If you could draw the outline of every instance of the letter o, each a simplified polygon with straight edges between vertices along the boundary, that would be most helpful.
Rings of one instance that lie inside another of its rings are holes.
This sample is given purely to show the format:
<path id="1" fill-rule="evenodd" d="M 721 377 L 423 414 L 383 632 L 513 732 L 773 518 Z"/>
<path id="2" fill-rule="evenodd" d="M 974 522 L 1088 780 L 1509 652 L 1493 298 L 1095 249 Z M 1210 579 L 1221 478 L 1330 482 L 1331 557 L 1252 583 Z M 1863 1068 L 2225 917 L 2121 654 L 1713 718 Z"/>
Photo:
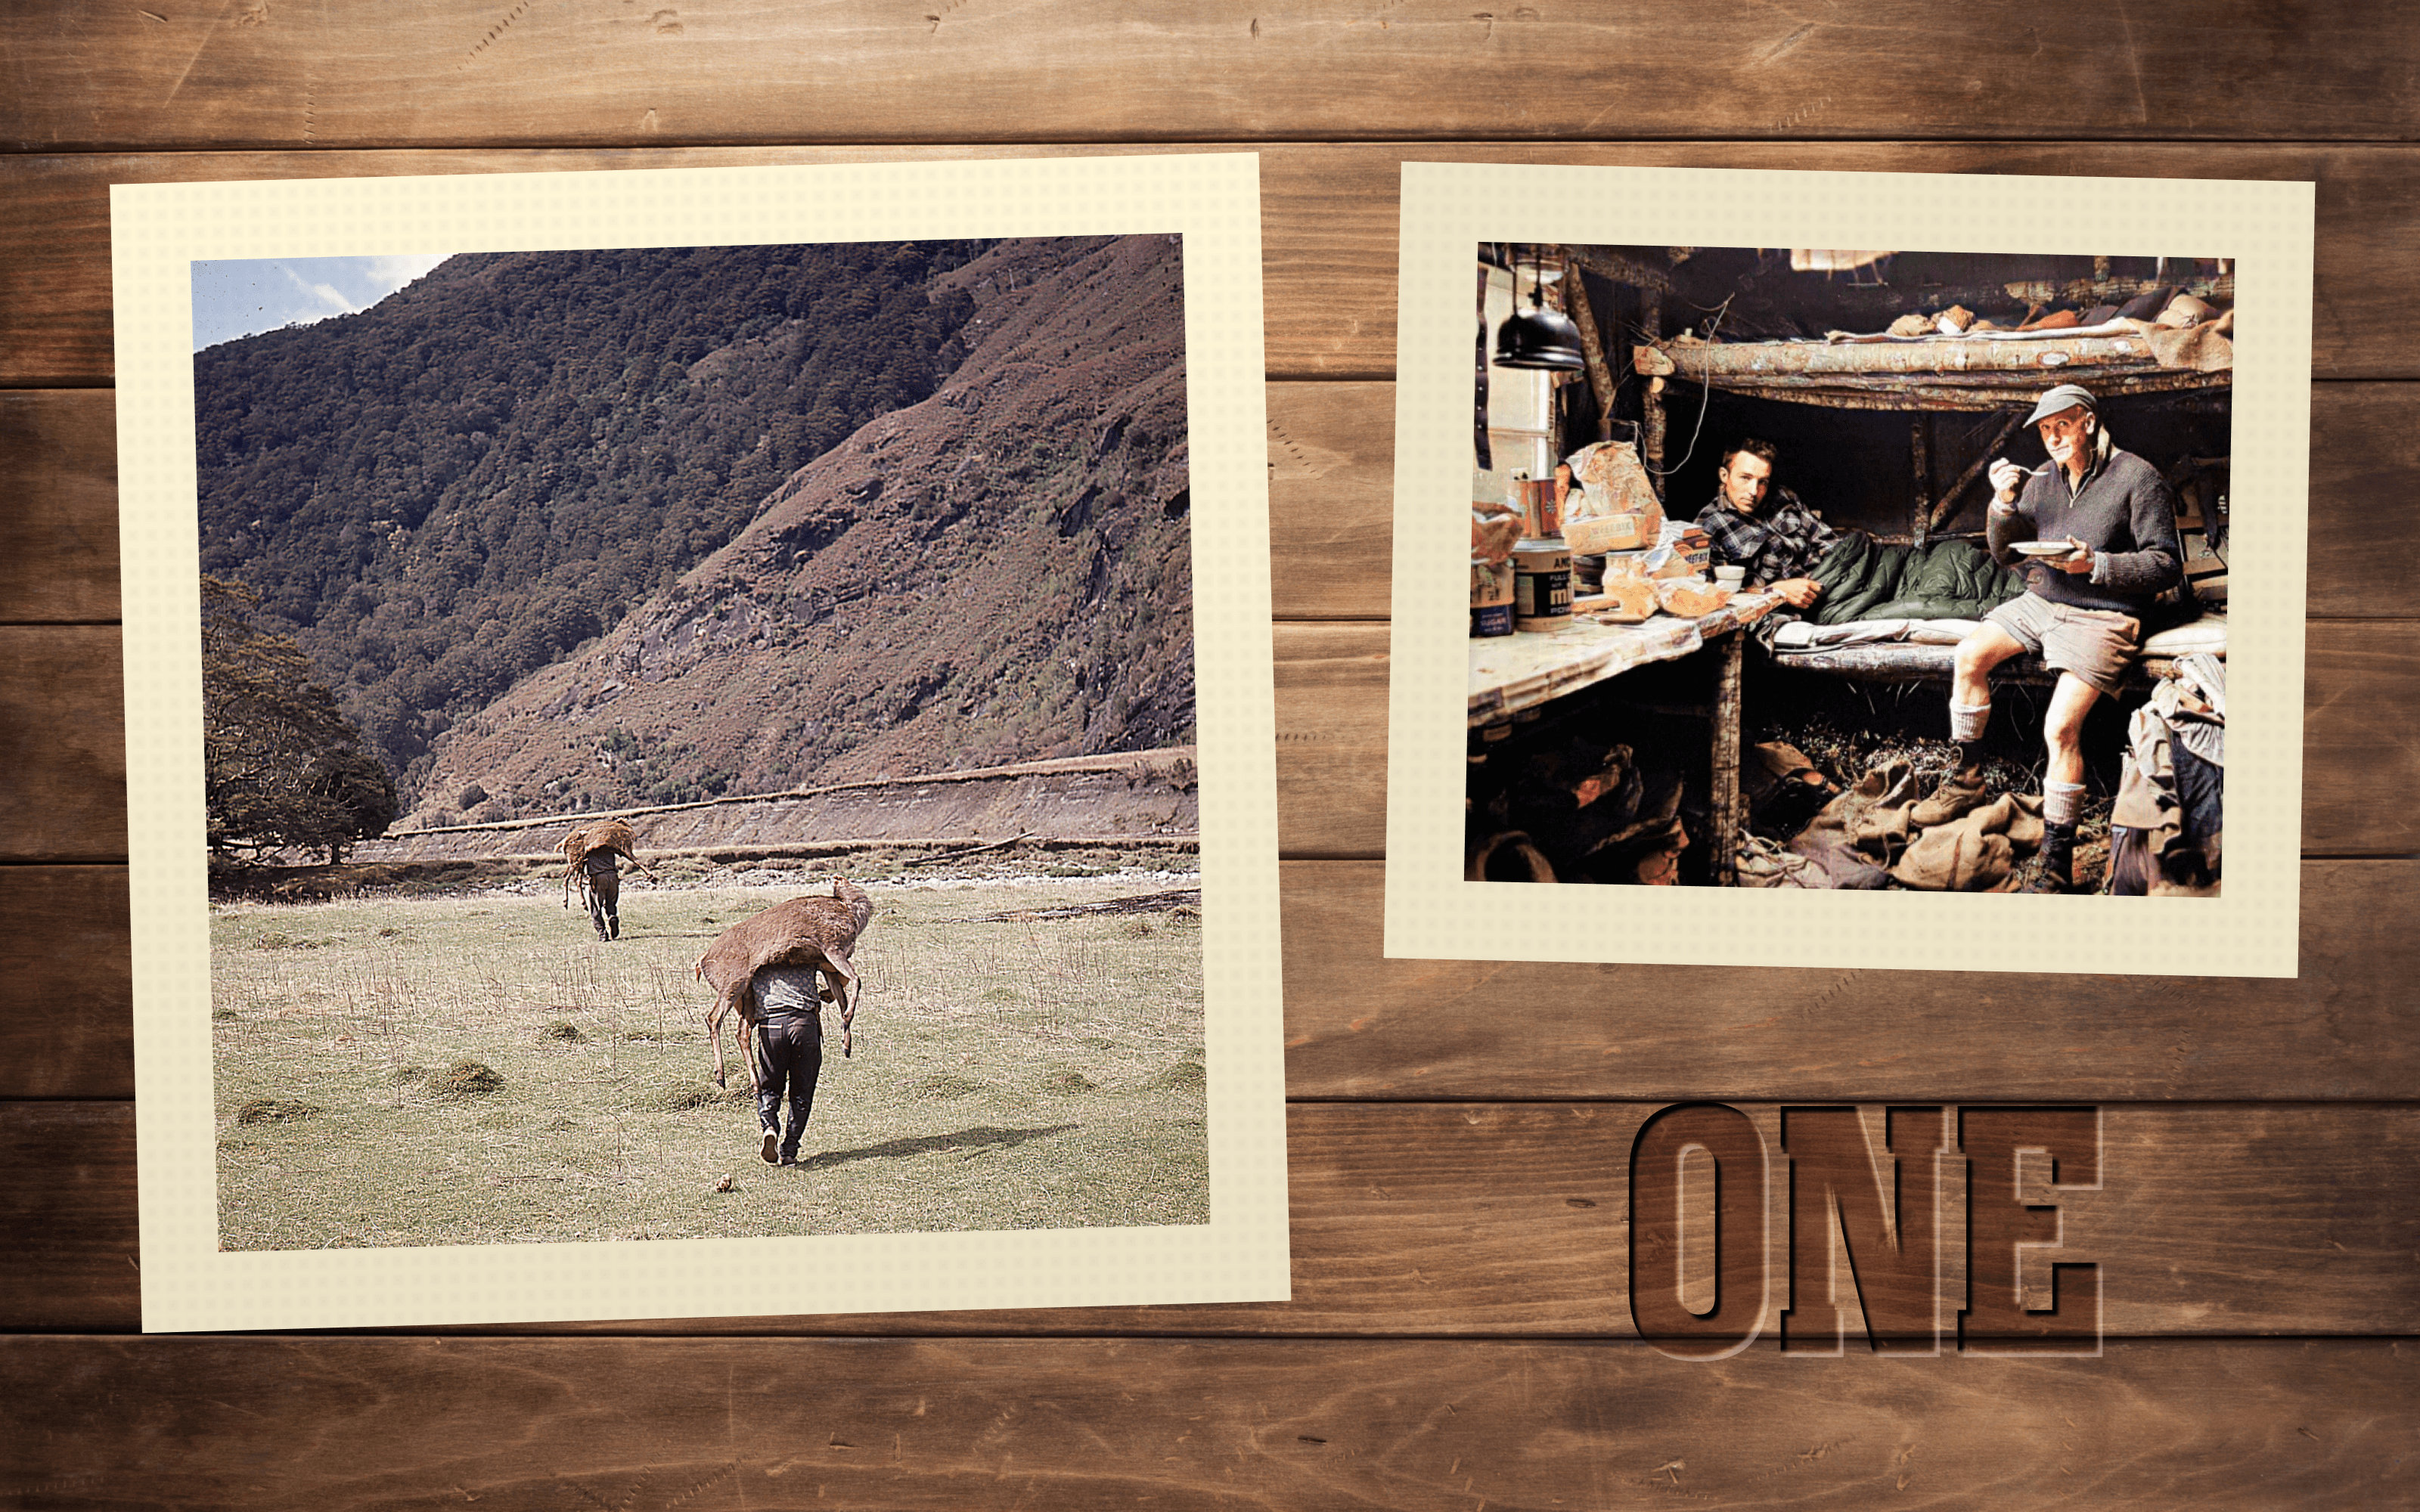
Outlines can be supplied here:
<path id="1" fill-rule="evenodd" d="M 1635 1138 L 1630 1162 L 1630 1307 L 1639 1335 L 1664 1353 L 1685 1359 L 1721 1359 L 1745 1348 L 1761 1332 L 1767 1294 L 1766 1151 L 1760 1133 L 1747 1116 L 1724 1103 L 1683 1103 L 1663 1108 L 1647 1119 Z M 1700 1316 L 1683 1304 L 1683 1162 L 1689 1149 L 1701 1147 L 1712 1156 L 1715 1175 L 1715 1306 Z"/>

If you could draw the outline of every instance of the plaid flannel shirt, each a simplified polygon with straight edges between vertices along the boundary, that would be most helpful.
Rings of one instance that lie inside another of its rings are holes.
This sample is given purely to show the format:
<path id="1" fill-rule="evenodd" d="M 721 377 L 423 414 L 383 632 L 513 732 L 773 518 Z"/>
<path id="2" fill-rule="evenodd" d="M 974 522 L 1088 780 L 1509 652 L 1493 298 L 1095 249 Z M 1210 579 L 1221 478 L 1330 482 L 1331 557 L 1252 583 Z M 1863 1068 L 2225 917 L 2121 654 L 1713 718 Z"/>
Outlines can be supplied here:
<path id="1" fill-rule="evenodd" d="M 1731 508 L 1719 493 L 1696 517 L 1695 523 L 1710 535 L 1717 563 L 1745 566 L 1749 582 L 1766 585 L 1807 575 L 1839 536 L 1786 487 L 1775 488 L 1757 516 L 1742 515 Z"/>

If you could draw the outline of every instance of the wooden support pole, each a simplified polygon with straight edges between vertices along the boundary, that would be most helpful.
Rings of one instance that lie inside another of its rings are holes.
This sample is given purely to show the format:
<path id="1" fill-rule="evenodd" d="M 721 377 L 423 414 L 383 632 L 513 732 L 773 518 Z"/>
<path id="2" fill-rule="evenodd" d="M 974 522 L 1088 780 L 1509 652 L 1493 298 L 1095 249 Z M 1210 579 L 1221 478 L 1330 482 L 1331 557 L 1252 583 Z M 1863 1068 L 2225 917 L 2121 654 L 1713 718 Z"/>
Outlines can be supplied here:
<path id="1" fill-rule="evenodd" d="M 1642 410 L 1641 456 L 1660 501 L 1667 497 L 1666 480 L 1662 473 L 1666 439 L 1666 416 L 1656 382 L 1652 378 L 1642 386 Z M 1641 324 L 1651 343 L 1661 341 L 1661 301 L 1657 292 L 1647 290 L 1641 293 Z"/>
<path id="2" fill-rule="evenodd" d="M 1911 443 L 1913 482 L 1912 539 L 1917 547 L 1924 545 L 1931 523 L 1931 511 L 1929 494 L 1931 480 L 1930 439 L 1931 414 L 1920 412 L 1911 417 Z"/>
<path id="3" fill-rule="evenodd" d="M 1570 313 L 1577 326 L 1588 379 L 1598 415 L 1595 436 L 1600 441 L 1611 439 L 1617 389 L 1590 299 L 1586 290 L 1584 272 L 1575 265 L 1569 270 L 1568 296 Z"/>
<path id="4" fill-rule="evenodd" d="M 1637 260 L 1610 247 L 1591 244 L 1565 244 L 1563 250 L 1572 262 L 1613 282 L 1655 293 L 1669 292 L 1673 286 L 1672 280 L 1665 270 Z"/>
<path id="5" fill-rule="evenodd" d="M 1736 627 L 1719 639 L 1719 665 L 1712 734 L 1711 797 L 1713 835 L 1710 841 L 1713 885 L 1719 887 L 1736 886 L 1735 854 L 1742 813 L 1740 778 L 1741 740 L 1741 687 L 1746 633 Z"/>
<path id="6" fill-rule="evenodd" d="M 2006 443 L 2022 423 L 2023 413 L 2013 411 L 2007 415 L 1990 440 L 1982 447 L 1943 495 L 1933 510 L 1929 524 L 1930 529 L 1938 530 L 1955 516 L 1958 500 L 1984 471 L 1992 458 Z"/>

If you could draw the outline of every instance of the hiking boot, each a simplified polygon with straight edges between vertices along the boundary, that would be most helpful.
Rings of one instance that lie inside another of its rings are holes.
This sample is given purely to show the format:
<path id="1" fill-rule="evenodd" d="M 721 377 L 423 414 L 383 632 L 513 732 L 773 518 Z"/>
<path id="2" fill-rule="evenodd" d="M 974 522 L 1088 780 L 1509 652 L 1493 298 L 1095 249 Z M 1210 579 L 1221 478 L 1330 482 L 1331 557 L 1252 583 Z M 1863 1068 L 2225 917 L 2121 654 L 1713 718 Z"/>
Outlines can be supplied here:
<path id="1" fill-rule="evenodd" d="M 1943 779 L 1931 795 L 1914 804 L 1907 812 L 1910 829 L 1918 831 L 1960 818 L 1984 802 L 1987 795 L 1984 781 L 1978 770 L 1962 768 Z"/>
<path id="2" fill-rule="evenodd" d="M 2030 893 L 2064 894 L 2073 891 L 2072 860 L 2076 826 L 2071 823 L 2045 824 L 2038 866 L 2020 890 Z"/>
<path id="3" fill-rule="evenodd" d="M 2064 895 L 2073 891 L 2073 884 L 2067 871 L 2044 865 L 2036 869 L 2018 890 L 2030 894 Z"/>
<path id="4" fill-rule="evenodd" d="M 766 1164 L 774 1165 L 779 1163 L 779 1134 L 777 1130 L 766 1129 L 762 1134 L 760 1152 L 761 1158 Z"/>

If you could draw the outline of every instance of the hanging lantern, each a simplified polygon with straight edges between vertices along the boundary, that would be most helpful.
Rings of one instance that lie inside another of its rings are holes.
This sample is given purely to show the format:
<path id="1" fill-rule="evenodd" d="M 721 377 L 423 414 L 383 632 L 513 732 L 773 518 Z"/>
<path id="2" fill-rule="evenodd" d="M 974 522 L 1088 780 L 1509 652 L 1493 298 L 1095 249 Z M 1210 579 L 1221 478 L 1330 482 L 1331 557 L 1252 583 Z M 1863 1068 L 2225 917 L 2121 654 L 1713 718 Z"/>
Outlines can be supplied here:
<path id="1" fill-rule="evenodd" d="M 1568 316 L 1544 305 L 1543 298 L 1544 256 L 1533 260 L 1533 287 L 1528 307 L 1512 314 L 1497 330 L 1494 363 L 1506 368 L 1577 372 L 1585 367 L 1577 327 Z M 1514 281 L 1517 300 L 1517 265 Z"/>

